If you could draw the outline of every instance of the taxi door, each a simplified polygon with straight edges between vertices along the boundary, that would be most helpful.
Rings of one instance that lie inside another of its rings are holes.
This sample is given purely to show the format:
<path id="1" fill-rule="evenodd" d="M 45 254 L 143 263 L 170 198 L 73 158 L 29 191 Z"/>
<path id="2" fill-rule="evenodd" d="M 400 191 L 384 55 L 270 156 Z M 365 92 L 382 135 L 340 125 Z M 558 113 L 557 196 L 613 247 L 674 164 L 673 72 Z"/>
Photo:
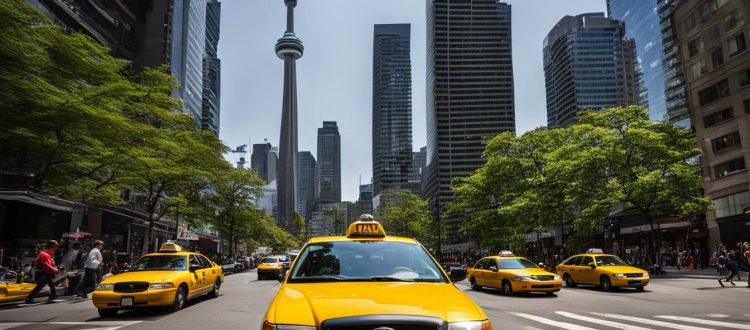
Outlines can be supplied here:
<path id="1" fill-rule="evenodd" d="M 597 274 L 596 270 L 591 268 L 591 265 L 594 264 L 594 259 L 590 256 L 584 256 L 579 266 L 580 282 L 586 283 L 590 283 L 598 284 Z"/>
<path id="2" fill-rule="evenodd" d="M 485 278 L 485 282 L 486 286 L 494 288 L 500 288 L 501 282 L 499 264 L 498 259 L 488 259 L 487 266 L 487 271 Z"/>
<path id="3" fill-rule="evenodd" d="M 205 282 L 207 291 L 212 291 L 214 283 L 216 283 L 217 278 L 219 275 L 217 271 L 217 267 L 213 267 L 215 266 L 203 255 L 198 255 L 198 257 L 202 263 L 203 267 L 204 268 L 200 270 L 205 272 Z"/>
<path id="4" fill-rule="evenodd" d="M 566 265 L 566 270 L 569 275 L 573 281 L 578 283 L 582 282 L 583 278 L 583 274 L 581 272 L 582 268 L 580 264 L 583 258 L 582 256 L 577 256 L 572 258 L 571 262 Z"/>
<path id="5" fill-rule="evenodd" d="M 484 278 L 486 274 L 487 270 L 485 268 L 488 263 L 488 259 L 483 259 L 481 260 L 475 264 L 474 271 L 474 275 L 476 283 L 480 286 L 484 286 L 485 282 Z"/>
<path id="6" fill-rule="evenodd" d="M 206 270 L 197 255 L 191 253 L 190 257 L 191 279 L 189 291 L 189 297 L 194 297 L 206 292 Z"/>

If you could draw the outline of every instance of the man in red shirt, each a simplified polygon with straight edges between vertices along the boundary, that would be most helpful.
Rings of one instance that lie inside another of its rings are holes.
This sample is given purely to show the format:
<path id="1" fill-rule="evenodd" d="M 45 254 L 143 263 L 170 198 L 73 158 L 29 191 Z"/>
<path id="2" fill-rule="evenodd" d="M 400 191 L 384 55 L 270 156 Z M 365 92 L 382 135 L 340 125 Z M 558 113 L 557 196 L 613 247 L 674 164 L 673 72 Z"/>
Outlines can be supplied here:
<path id="1" fill-rule="evenodd" d="M 59 243 L 54 240 L 50 240 L 47 244 L 44 250 L 40 252 L 34 262 L 34 264 L 36 271 L 35 278 L 36 286 L 29 294 L 26 299 L 26 304 L 31 304 L 38 293 L 43 289 L 45 285 L 48 285 L 50 289 L 50 294 L 48 300 L 49 303 L 57 298 L 54 281 L 54 277 L 59 271 L 55 264 L 54 259 L 55 253 L 59 247 Z"/>

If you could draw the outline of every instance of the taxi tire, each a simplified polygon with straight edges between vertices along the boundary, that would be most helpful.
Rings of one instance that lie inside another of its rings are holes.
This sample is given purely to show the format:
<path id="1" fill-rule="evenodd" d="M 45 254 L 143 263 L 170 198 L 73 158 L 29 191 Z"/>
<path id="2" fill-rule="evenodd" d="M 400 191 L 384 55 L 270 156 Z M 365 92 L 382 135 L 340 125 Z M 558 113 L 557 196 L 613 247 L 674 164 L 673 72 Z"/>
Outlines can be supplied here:
<path id="1" fill-rule="evenodd" d="M 570 275 L 566 273 L 564 276 L 564 281 L 566 286 L 569 287 L 576 287 L 577 285 L 577 283 L 573 281 Z"/>
<path id="2" fill-rule="evenodd" d="M 502 283 L 502 288 L 503 294 L 507 296 L 511 296 L 514 294 L 513 291 L 512 286 L 510 282 L 506 280 L 505 279 Z"/>
<path id="3" fill-rule="evenodd" d="M 601 276 L 600 279 L 600 287 L 602 291 L 611 291 L 612 289 L 612 287 L 610 279 L 606 276 Z"/>
<path id="4" fill-rule="evenodd" d="M 187 293 L 185 288 L 186 287 L 181 285 L 175 293 L 175 298 L 173 304 L 169 307 L 170 312 L 176 312 L 180 310 L 184 305 L 187 299 Z"/>
<path id="5" fill-rule="evenodd" d="M 215 298 L 219 297 L 221 284 L 221 281 L 217 279 L 217 280 L 214 285 L 212 291 L 210 291 L 208 295 L 210 299 L 211 298 Z"/>
<path id="6" fill-rule="evenodd" d="M 638 286 L 637 288 L 636 286 L 636 291 L 641 292 L 642 292 L 646 289 L 645 288 L 644 286 Z"/>
<path id="7" fill-rule="evenodd" d="M 100 317 L 113 317 L 117 316 L 118 312 L 118 310 L 116 309 L 98 309 L 98 313 Z"/>
<path id="8" fill-rule="evenodd" d="M 470 278 L 470 285 L 472 289 L 472 290 L 479 291 L 483 288 L 482 287 L 477 285 L 476 282 L 475 278 L 471 277 L 473 278 Z"/>

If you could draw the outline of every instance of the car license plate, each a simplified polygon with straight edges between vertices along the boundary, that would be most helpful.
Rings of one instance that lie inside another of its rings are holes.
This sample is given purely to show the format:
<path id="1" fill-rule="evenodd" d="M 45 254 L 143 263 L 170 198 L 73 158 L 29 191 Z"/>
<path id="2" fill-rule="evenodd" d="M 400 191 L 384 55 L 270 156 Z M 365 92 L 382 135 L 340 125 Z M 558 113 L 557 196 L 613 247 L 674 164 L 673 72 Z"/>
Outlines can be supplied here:
<path id="1" fill-rule="evenodd" d="M 131 297 L 123 297 L 125 298 L 121 298 L 121 306 L 133 306 L 133 298 Z"/>

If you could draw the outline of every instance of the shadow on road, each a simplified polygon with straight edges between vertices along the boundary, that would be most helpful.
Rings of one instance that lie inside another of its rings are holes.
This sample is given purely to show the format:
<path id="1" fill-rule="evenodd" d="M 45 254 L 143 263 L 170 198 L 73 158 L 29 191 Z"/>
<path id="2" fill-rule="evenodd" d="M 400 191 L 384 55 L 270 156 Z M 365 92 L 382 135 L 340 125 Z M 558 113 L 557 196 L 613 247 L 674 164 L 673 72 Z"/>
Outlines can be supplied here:
<path id="1" fill-rule="evenodd" d="M 120 321 L 129 320 L 150 321 L 154 321 L 173 314 L 167 307 L 154 307 L 152 308 L 146 308 L 127 310 L 120 311 L 115 317 L 97 317 L 86 320 L 87 322 L 98 321 Z M 202 302 L 211 299 L 205 295 L 186 302 L 180 312 L 189 310 L 193 307 L 198 305 Z"/>
<path id="2" fill-rule="evenodd" d="M 539 299 L 553 299 L 558 297 L 557 294 L 548 295 L 544 293 L 538 293 L 514 293 L 509 297 L 514 298 Z M 505 296 L 502 291 L 497 289 L 492 289 L 484 288 L 480 290 L 472 290 L 476 292 L 483 294 L 499 296 Z"/>

